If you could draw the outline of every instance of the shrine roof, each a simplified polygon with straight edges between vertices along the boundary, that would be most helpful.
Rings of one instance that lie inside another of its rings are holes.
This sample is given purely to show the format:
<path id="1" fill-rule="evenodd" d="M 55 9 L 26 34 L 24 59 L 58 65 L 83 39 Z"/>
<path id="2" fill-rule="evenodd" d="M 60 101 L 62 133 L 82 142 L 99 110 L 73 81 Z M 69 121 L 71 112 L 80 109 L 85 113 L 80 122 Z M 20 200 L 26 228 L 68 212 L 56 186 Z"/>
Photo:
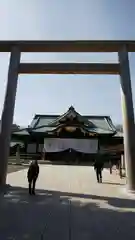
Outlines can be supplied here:
<path id="1" fill-rule="evenodd" d="M 30 127 L 32 131 L 37 132 L 43 132 L 52 131 L 63 123 L 63 122 L 66 123 L 66 121 L 73 118 L 77 118 L 78 123 L 80 123 L 80 125 L 84 126 L 88 129 L 87 130 L 91 131 L 93 130 L 99 133 L 111 133 L 116 132 L 115 126 L 114 126 L 110 117 L 108 116 L 100 116 L 86 115 L 82 115 L 79 113 L 71 106 L 64 114 L 60 115 L 44 115 L 36 114 L 33 119 L 29 127 Z"/>
<path id="2" fill-rule="evenodd" d="M 119 138 L 123 137 L 123 132 L 117 132 L 114 137 L 121 137 Z"/>
<path id="3" fill-rule="evenodd" d="M 21 129 L 17 131 L 15 131 L 11 134 L 16 135 L 22 135 L 23 136 L 24 135 L 29 136 L 30 135 L 29 132 L 27 128 L 23 128 L 25 129 Z"/>
<path id="4" fill-rule="evenodd" d="M 78 126 L 87 131 L 87 132 L 91 132 L 99 134 L 110 134 L 116 136 L 118 135 L 115 127 L 112 122 L 111 118 L 108 116 L 104 116 L 86 115 L 82 115 L 75 110 L 73 106 L 71 106 L 64 114 L 60 115 L 46 115 L 36 114 L 33 119 L 31 123 L 28 127 L 29 128 L 21 129 L 18 131 L 13 132 L 13 135 L 22 135 L 29 136 L 31 132 L 36 133 L 52 133 L 59 128 L 72 125 Z M 76 122 L 73 124 L 73 119 L 76 119 Z"/>

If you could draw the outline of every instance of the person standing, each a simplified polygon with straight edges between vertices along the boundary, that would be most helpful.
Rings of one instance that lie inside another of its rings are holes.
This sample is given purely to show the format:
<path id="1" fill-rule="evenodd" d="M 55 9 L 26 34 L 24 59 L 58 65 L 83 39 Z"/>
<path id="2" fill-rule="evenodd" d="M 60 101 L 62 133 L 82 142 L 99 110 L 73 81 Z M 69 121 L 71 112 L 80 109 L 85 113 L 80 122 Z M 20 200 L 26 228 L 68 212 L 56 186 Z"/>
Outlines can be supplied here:
<path id="1" fill-rule="evenodd" d="M 110 174 L 112 174 L 113 163 L 111 159 L 109 162 Z"/>
<path id="2" fill-rule="evenodd" d="M 97 159 L 94 164 L 94 168 L 96 172 L 97 181 L 98 183 L 102 183 L 102 175 L 103 165 L 104 165 L 102 160 L 101 159 Z"/>
<path id="3" fill-rule="evenodd" d="M 32 195 L 32 194 L 35 195 L 35 189 L 36 183 L 39 173 L 39 166 L 37 160 L 34 160 L 30 165 L 28 170 L 27 175 L 29 186 L 29 194 Z"/>

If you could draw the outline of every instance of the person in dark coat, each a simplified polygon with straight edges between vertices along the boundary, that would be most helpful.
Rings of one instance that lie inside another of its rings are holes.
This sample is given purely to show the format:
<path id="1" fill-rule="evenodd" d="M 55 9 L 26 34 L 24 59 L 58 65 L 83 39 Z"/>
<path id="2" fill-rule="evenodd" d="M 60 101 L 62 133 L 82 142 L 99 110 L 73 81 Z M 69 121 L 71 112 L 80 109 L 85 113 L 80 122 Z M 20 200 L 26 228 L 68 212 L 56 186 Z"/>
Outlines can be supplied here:
<path id="1" fill-rule="evenodd" d="M 102 183 L 102 172 L 104 164 L 103 163 L 102 159 L 97 159 L 94 164 L 94 168 L 96 172 L 97 181 L 98 183 Z"/>
<path id="2" fill-rule="evenodd" d="M 37 160 L 36 160 L 32 161 L 32 162 L 29 167 L 27 175 L 29 186 L 29 193 L 31 196 L 31 194 L 35 195 L 35 187 L 36 183 L 39 173 L 39 166 Z"/>

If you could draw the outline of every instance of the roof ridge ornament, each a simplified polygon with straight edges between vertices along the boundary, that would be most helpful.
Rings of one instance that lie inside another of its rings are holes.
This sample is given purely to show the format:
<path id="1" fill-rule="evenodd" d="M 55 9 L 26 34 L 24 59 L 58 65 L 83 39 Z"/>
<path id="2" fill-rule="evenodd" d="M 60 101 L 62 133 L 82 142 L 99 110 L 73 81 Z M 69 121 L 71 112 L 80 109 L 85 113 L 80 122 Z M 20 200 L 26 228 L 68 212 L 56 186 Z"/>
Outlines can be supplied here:
<path id="1" fill-rule="evenodd" d="M 75 108 L 71 105 L 69 108 L 69 110 L 71 110 L 75 111 Z"/>

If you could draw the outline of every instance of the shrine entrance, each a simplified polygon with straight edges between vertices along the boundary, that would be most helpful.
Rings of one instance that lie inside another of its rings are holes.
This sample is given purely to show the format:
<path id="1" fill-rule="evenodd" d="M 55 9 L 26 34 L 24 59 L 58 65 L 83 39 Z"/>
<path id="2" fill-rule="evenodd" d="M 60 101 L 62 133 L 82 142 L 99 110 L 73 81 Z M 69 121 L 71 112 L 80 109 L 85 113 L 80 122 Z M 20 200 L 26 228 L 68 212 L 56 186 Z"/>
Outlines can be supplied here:
<path id="1" fill-rule="evenodd" d="M 128 52 L 135 52 L 135 41 L 0 41 L 0 52 L 11 52 L 8 75 L 7 87 L 6 91 L 5 98 L 1 120 L 0 151 L 0 184 L 5 184 L 6 180 L 8 160 L 10 140 L 11 130 L 13 119 L 15 103 L 16 90 L 17 88 L 18 74 L 119 74 L 120 76 L 121 97 L 122 101 L 123 126 L 124 136 L 124 151 L 126 163 L 128 190 L 135 190 L 135 165 L 134 126 L 134 116 L 132 94 L 129 64 L 128 56 Z M 117 52 L 118 56 L 119 62 L 114 64 L 114 63 L 109 64 L 103 63 L 21 63 L 20 60 L 21 56 L 21 52 Z"/>

